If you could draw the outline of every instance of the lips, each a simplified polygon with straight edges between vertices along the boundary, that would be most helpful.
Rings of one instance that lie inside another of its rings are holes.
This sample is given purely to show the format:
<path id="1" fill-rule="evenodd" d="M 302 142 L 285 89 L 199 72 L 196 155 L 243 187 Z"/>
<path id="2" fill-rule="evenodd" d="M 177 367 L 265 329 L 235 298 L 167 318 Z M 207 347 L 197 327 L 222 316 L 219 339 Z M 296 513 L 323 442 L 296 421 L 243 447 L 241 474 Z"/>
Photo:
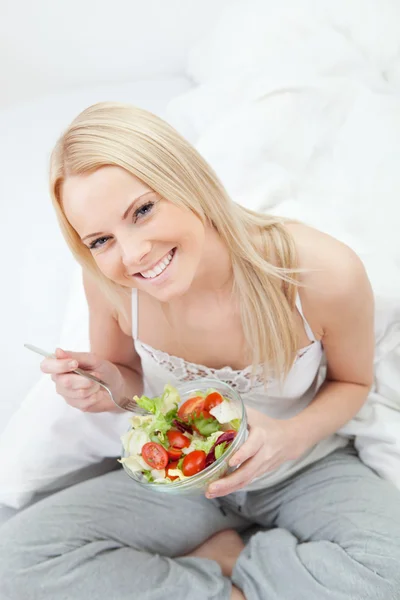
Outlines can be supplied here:
<path id="1" fill-rule="evenodd" d="M 172 250 L 159 261 L 153 265 L 150 269 L 142 271 L 135 276 L 140 276 L 146 279 L 153 279 L 158 276 L 167 268 L 171 261 L 173 257 L 175 252 L 175 248 Z"/>

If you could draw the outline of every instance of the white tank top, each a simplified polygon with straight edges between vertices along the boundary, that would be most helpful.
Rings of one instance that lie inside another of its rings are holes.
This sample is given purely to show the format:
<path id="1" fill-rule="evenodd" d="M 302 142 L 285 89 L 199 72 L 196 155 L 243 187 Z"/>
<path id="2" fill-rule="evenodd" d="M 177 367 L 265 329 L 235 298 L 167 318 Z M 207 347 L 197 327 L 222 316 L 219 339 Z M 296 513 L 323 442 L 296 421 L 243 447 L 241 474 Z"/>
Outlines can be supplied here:
<path id="1" fill-rule="evenodd" d="M 227 366 L 219 369 L 215 369 L 192 363 L 153 348 L 138 339 L 138 313 L 137 290 L 132 289 L 132 333 L 136 350 L 141 359 L 144 384 L 144 393 L 149 396 L 159 396 L 167 382 L 178 388 L 180 383 L 207 377 L 224 381 L 238 391 L 246 405 L 277 419 L 287 419 L 302 411 L 313 399 L 317 390 L 318 380 L 323 354 L 322 343 L 317 340 L 304 316 L 299 295 L 296 299 L 296 306 L 302 318 L 307 335 L 311 343 L 298 351 L 292 367 L 283 383 L 273 379 L 269 380 L 266 388 L 263 382 L 261 368 L 255 379 L 251 380 L 252 367 L 249 366 L 242 370 L 235 370 Z M 334 434 L 315 445 L 298 459 L 286 462 L 281 467 L 254 480 L 245 490 L 254 490 L 277 484 L 305 466 L 322 458 L 337 448 L 345 446 L 348 441 Z"/>

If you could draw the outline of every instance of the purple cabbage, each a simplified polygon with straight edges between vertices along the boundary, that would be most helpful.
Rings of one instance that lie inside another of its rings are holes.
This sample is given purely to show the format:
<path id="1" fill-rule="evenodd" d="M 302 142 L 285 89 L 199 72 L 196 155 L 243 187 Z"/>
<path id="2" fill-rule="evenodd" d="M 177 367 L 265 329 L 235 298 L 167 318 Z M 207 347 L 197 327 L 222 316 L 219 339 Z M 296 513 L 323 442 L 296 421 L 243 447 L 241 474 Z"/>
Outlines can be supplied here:
<path id="1" fill-rule="evenodd" d="M 178 419 L 173 419 L 175 420 L 171 423 L 182 433 L 188 433 L 193 434 L 193 428 L 189 425 L 177 420 Z"/>
<path id="2" fill-rule="evenodd" d="M 206 467 L 210 466 L 216 460 L 215 453 L 215 447 L 225 442 L 230 443 L 232 442 L 236 435 L 236 432 L 230 431 L 227 432 L 224 432 L 217 440 L 214 444 L 209 452 L 206 457 L 206 461 L 205 466 Z"/>

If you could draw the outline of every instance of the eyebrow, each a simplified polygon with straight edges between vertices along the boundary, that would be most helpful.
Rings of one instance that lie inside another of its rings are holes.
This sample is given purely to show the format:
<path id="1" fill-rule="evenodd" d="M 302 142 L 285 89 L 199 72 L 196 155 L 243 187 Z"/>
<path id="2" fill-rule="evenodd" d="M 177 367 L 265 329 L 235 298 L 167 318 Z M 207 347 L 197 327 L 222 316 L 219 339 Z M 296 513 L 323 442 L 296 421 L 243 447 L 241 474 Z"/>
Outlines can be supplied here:
<path id="1" fill-rule="evenodd" d="M 132 201 L 132 202 L 129 206 L 124 213 L 121 220 L 125 220 L 128 216 L 131 210 L 138 201 L 144 197 L 150 194 L 156 193 L 152 190 L 149 191 L 142 194 Z M 89 234 L 80 239 L 82 242 L 87 239 L 90 238 L 103 235 L 103 232 L 98 232 L 90 234 Z"/>

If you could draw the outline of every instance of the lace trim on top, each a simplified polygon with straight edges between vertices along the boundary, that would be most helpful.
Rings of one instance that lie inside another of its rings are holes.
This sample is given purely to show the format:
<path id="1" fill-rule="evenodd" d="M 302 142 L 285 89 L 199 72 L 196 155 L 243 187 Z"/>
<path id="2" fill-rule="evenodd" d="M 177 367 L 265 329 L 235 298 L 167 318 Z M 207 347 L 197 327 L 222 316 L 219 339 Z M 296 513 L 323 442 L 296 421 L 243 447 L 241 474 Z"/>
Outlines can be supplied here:
<path id="1" fill-rule="evenodd" d="M 228 366 L 216 369 L 189 362 L 181 358 L 153 348 L 137 339 L 136 341 L 153 361 L 171 373 L 181 381 L 191 381 L 201 378 L 213 378 L 225 382 L 240 393 L 245 393 L 264 385 L 263 374 L 263 370 L 261 365 L 257 368 L 252 378 L 252 365 L 240 370 L 235 370 Z M 299 350 L 294 363 L 305 354 L 316 342 L 312 342 L 311 344 Z"/>

